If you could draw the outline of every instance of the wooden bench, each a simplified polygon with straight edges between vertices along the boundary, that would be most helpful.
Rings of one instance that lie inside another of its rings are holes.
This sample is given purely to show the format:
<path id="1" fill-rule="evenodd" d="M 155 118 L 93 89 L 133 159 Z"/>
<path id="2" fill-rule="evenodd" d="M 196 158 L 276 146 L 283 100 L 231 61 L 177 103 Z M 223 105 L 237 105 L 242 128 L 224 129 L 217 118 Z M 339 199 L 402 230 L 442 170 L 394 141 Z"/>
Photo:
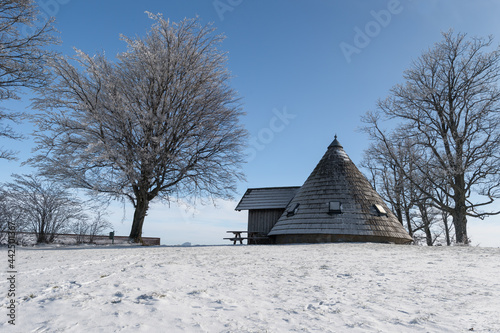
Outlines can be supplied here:
<path id="1" fill-rule="evenodd" d="M 238 231 L 227 231 L 227 233 L 233 233 L 233 237 L 222 238 L 225 240 L 228 240 L 233 241 L 233 245 L 235 245 L 238 240 L 241 244 L 243 244 L 243 240 L 247 240 L 247 244 L 249 241 L 261 239 L 269 239 L 269 237 L 265 236 L 260 236 L 264 233 L 258 232 Z M 248 234 L 248 237 L 244 237 L 240 235 L 244 233 Z"/>
<path id="2" fill-rule="evenodd" d="M 223 238 L 232 241 L 234 246 L 238 240 L 242 245 L 244 239 L 248 239 L 248 237 L 242 237 L 241 234 L 244 233 L 248 233 L 245 231 L 227 231 L 227 233 L 233 233 L 233 237 Z"/>
<path id="3" fill-rule="evenodd" d="M 233 241 L 233 244 L 236 244 L 237 241 L 239 241 L 241 245 L 242 244 L 244 243 L 241 241 L 248 239 L 248 237 L 230 237 L 228 238 L 223 238 L 224 240 L 228 240 Z"/>

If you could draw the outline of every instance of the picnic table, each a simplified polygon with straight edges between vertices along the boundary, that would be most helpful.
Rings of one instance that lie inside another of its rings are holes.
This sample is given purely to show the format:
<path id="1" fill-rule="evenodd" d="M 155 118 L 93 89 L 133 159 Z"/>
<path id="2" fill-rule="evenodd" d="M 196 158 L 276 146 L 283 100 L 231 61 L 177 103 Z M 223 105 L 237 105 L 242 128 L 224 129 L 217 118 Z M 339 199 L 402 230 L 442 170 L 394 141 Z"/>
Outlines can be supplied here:
<path id="1" fill-rule="evenodd" d="M 253 240 L 262 239 L 268 239 L 268 237 L 266 236 L 261 236 L 265 233 L 260 232 L 250 231 L 227 231 L 227 233 L 232 233 L 233 235 L 232 237 L 228 237 L 223 239 L 233 241 L 233 245 L 237 244 L 238 240 L 239 241 L 241 245 L 245 239 L 249 241 Z M 243 237 L 242 234 L 247 234 L 247 237 Z"/>

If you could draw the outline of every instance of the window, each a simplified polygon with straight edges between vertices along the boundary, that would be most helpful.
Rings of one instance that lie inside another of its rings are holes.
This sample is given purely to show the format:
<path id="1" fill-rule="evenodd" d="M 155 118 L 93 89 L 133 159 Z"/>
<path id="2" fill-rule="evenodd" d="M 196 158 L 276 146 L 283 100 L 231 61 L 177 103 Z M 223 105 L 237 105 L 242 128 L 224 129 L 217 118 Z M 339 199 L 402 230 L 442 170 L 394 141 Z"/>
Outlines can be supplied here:
<path id="1" fill-rule="evenodd" d="M 298 209 L 300 205 L 301 204 L 297 203 L 292 210 L 291 210 L 287 212 L 287 217 L 289 217 L 295 215 L 298 211 Z"/>
<path id="2" fill-rule="evenodd" d="M 333 201 L 328 203 L 329 209 L 328 213 L 331 214 L 338 214 L 342 213 L 342 206 L 341 202 L 337 201 Z"/>
<path id="3" fill-rule="evenodd" d="M 373 207 L 374 207 L 376 211 L 378 216 L 387 216 L 387 213 L 383 207 L 379 204 L 374 204 Z"/>

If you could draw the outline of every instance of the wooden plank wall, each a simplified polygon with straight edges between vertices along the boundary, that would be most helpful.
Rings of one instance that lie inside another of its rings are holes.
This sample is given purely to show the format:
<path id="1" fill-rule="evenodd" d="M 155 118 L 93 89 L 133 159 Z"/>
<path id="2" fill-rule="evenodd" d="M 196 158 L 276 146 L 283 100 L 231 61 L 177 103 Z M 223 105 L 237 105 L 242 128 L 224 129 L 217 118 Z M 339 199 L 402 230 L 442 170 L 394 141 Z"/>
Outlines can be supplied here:
<path id="1" fill-rule="evenodd" d="M 284 209 L 264 209 L 260 210 L 249 210 L 248 223 L 248 232 L 261 232 L 267 235 L 275 224 L 284 211 Z"/>

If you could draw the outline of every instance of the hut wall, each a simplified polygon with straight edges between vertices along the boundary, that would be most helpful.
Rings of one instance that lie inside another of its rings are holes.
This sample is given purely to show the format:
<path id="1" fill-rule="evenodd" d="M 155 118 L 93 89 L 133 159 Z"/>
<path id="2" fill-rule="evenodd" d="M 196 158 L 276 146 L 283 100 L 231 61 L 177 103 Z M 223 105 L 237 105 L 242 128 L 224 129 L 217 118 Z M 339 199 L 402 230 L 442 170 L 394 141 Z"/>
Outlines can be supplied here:
<path id="1" fill-rule="evenodd" d="M 284 211 L 284 209 L 260 209 L 256 210 L 249 210 L 248 223 L 248 232 L 259 232 L 267 235 L 273 227 Z"/>

